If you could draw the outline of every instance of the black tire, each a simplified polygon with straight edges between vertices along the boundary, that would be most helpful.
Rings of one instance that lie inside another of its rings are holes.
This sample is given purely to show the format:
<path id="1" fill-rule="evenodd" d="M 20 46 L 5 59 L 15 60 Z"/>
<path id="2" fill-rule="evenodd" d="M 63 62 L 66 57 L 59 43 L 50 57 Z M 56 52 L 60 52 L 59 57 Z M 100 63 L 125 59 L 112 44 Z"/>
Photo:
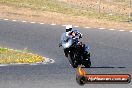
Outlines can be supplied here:
<path id="1" fill-rule="evenodd" d="M 68 57 L 69 61 L 73 68 L 77 68 L 78 66 L 77 61 L 74 60 L 73 57 L 70 56 L 72 55 L 68 54 Z"/>
<path id="2" fill-rule="evenodd" d="M 83 86 L 86 82 L 86 78 L 83 76 L 76 76 L 76 81 L 79 85 Z"/>

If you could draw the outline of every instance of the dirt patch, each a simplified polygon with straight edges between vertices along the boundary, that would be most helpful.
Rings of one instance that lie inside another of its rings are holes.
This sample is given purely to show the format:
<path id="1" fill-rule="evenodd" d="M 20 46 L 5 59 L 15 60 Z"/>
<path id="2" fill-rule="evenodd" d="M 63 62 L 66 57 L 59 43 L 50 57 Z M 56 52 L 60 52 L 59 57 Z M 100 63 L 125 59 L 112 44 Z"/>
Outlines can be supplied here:
<path id="1" fill-rule="evenodd" d="M 20 20 L 32 21 L 39 22 L 50 23 L 65 24 L 69 24 L 81 26 L 99 27 L 112 28 L 121 29 L 128 30 L 132 30 L 132 24 L 127 22 L 126 23 L 124 22 L 112 22 L 105 20 L 101 19 L 99 20 L 91 18 L 90 18 L 79 16 L 66 15 L 61 13 L 54 12 L 44 11 L 35 10 L 28 8 L 18 8 L 10 6 L 0 4 L 0 18 L 6 18 Z M 114 28 L 113 26 L 114 24 Z"/>
<path id="2" fill-rule="evenodd" d="M 99 0 L 60 0 L 58 1 L 64 2 L 69 4 L 74 5 L 78 7 L 82 7 L 80 8 L 90 10 L 92 9 L 96 11 L 98 11 L 99 5 L 100 4 L 100 12 L 108 13 L 119 14 L 128 15 L 130 10 L 132 13 L 132 8 L 131 10 L 129 5 L 130 1 L 131 0 L 127 0 L 123 1 L 123 0 L 119 2 L 119 0 L 100 0 L 100 3 L 99 1 Z"/>

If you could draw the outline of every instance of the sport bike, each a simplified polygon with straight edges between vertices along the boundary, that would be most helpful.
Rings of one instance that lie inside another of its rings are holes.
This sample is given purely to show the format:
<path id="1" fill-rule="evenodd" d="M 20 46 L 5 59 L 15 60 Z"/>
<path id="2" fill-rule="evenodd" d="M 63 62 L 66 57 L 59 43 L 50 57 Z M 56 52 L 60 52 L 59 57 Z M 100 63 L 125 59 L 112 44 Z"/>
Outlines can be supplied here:
<path id="1" fill-rule="evenodd" d="M 66 41 L 61 41 L 61 44 L 60 42 L 59 47 L 62 46 L 64 50 L 64 52 L 65 52 L 68 59 L 73 68 L 77 68 L 79 64 L 80 65 L 83 65 L 87 68 L 89 68 L 91 65 L 90 57 L 89 46 L 87 46 L 81 42 L 77 41 L 79 40 L 79 37 L 73 37 L 75 38 L 70 38 Z"/>

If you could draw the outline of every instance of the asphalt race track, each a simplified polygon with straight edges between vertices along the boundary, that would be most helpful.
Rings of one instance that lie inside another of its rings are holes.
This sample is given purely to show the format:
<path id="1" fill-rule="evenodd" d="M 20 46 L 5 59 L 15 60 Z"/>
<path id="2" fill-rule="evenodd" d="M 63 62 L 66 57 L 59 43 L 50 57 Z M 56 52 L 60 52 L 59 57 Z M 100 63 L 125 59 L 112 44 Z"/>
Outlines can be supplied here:
<path id="1" fill-rule="evenodd" d="M 72 68 L 69 64 L 68 60 L 64 57 L 62 48 L 58 48 L 58 42 L 59 44 L 61 34 L 65 31 L 64 27 L 60 25 L 53 25 L 43 24 L 43 25 L 36 23 L 32 24 L 27 22 L 28 23 L 16 22 L 0 20 L 0 46 L 7 47 L 15 49 L 22 50 L 27 47 L 32 53 L 36 53 L 46 57 L 51 58 L 56 62 L 47 64 L 39 65 L 26 65 L 16 66 L 18 65 L 10 66 L 1 66 L 0 69 L 0 88 L 132 88 L 132 84 L 87 84 L 83 86 L 81 86 L 77 84 L 75 79 L 76 75 L 76 70 Z M 100 73 L 98 74 L 105 73 L 109 73 L 120 74 L 120 73 L 127 74 L 125 73 L 132 75 L 132 33 L 130 32 L 121 32 L 114 30 L 115 31 L 109 30 L 102 30 L 89 28 L 89 29 L 82 28 L 78 28 L 79 31 L 83 33 L 83 39 L 80 39 L 90 46 L 92 67 L 86 70 L 88 74 L 93 73 L 91 74 Z"/>

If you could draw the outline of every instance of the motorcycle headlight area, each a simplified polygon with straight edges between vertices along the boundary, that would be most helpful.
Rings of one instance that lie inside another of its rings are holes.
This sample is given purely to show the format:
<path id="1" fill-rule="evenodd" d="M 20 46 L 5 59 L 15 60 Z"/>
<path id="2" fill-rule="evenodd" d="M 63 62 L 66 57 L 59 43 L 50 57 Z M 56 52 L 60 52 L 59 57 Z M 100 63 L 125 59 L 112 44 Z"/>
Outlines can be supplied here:
<path id="1" fill-rule="evenodd" d="M 61 45 L 65 48 L 68 48 L 72 45 L 70 43 L 66 43 Z"/>

